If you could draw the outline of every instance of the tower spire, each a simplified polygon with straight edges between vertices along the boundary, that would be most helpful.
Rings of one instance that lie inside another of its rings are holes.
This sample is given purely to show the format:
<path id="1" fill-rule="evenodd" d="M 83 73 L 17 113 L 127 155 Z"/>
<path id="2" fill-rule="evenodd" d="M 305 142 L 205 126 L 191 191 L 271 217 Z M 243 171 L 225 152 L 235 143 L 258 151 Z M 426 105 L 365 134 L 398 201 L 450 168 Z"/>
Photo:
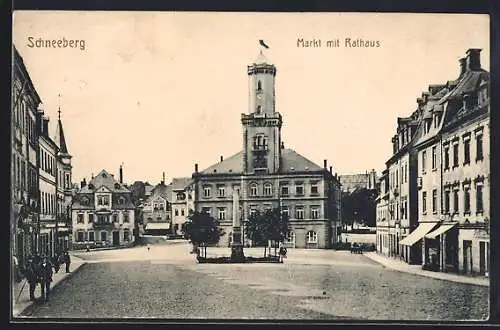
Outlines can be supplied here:
<path id="1" fill-rule="evenodd" d="M 60 103 L 60 99 L 61 95 L 59 92 L 58 97 L 58 119 L 60 122 L 61 118 L 61 114 Z"/>
<path id="2" fill-rule="evenodd" d="M 59 92 L 58 97 L 58 120 L 57 129 L 56 133 L 55 140 L 60 149 L 60 154 L 65 156 L 69 156 L 69 154 L 66 142 L 63 128 L 61 118 L 61 110 L 60 101 L 61 95 Z"/>

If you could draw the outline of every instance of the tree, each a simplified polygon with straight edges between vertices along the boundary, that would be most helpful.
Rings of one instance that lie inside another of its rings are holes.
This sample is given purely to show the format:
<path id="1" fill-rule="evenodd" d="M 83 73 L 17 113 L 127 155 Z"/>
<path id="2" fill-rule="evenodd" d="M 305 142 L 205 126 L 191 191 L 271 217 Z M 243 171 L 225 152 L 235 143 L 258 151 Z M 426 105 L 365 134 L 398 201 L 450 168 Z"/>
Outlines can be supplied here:
<path id="1" fill-rule="evenodd" d="M 376 196 L 376 190 L 364 188 L 360 188 L 350 193 L 343 193 L 342 198 L 342 219 L 345 224 L 352 224 L 357 221 L 358 222 L 362 221 L 369 226 L 375 226 L 376 208 L 375 200 Z"/>
<path id="2" fill-rule="evenodd" d="M 275 255 L 276 253 L 276 243 L 283 242 L 286 235 L 290 232 L 289 219 L 288 215 L 282 214 L 279 208 L 274 208 L 262 213 L 259 211 L 254 212 L 249 218 L 246 224 L 245 233 L 246 237 L 250 239 L 258 245 L 263 244 L 265 248 L 264 253 L 264 258 L 266 255 L 267 249 L 266 242 L 271 241 L 275 248 Z"/>
<path id="3" fill-rule="evenodd" d="M 206 249 L 208 245 L 218 243 L 220 239 L 225 233 L 221 230 L 219 226 L 219 222 L 208 214 L 203 212 L 203 213 L 198 212 L 194 211 L 189 217 L 185 225 L 184 237 L 190 241 L 193 244 L 194 248 L 200 247 L 204 247 L 204 256 L 206 259 Z"/>

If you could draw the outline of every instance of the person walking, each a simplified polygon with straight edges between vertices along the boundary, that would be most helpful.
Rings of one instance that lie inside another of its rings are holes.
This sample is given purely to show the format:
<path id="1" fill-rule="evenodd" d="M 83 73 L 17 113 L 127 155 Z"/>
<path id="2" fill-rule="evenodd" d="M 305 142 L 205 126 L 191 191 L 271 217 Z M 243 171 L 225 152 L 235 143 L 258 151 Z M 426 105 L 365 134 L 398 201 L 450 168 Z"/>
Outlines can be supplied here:
<path id="1" fill-rule="evenodd" d="M 38 274 L 37 265 L 35 265 L 34 260 L 32 256 L 29 256 L 26 264 L 24 270 L 25 268 L 25 276 L 27 281 L 29 285 L 29 289 L 30 301 L 34 301 L 35 299 L 35 291 L 38 280 Z"/>
<path id="2" fill-rule="evenodd" d="M 59 253 L 56 253 L 52 259 L 51 262 L 53 266 L 54 270 L 55 273 L 57 274 L 60 268 L 59 257 Z"/>
<path id="3" fill-rule="evenodd" d="M 65 255 L 65 263 L 66 273 L 70 273 L 70 267 L 71 259 L 69 254 L 66 250 Z"/>
<path id="4" fill-rule="evenodd" d="M 41 277 L 40 281 L 41 287 L 41 294 L 42 298 L 46 301 L 48 301 L 49 297 L 50 289 L 50 284 L 52 281 L 52 276 L 53 274 L 52 270 L 53 266 L 50 261 L 49 258 L 45 257 L 42 259 L 42 263 L 40 268 L 41 272 Z"/>

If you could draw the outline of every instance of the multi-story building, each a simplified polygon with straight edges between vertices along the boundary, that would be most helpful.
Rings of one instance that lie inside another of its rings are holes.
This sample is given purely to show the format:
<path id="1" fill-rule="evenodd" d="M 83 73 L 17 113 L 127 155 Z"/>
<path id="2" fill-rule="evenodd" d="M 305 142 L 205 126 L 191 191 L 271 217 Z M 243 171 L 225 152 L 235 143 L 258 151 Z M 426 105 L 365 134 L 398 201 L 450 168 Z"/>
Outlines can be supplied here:
<path id="1" fill-rule="evenodd" d="M 378 181 L 377 187 L 378 193 L 376 200 L 376 248 L 378 253 L 385 255 L 389 255 L 389 245 L 388 241 L 389 233 L 389 207 L 388 203 L 389 197 L 389 184 L 388 171 L 386 168 L 382 173 L 382 174 Z"/>
<path id="2" fill-rule="evenodd" d="M 366 171 L 366 173 L 356 174 L 339 175 L 339 179 L 341 184 L 341 188 L 342 192 L 347 193 L 351 192 L 356 189 L 364 188 L 369 189 L 376 189 L 377 180 L 377 176 L 376 172 L 373 168 L 370 172 Z"/>
<path id="3" fill-rule="evenodd" d="M 172 234 L 172 185 L 166 185 L 164 180 L 154 188 L 151 195 L 141 205 L 144 233 L 147 235 L 161 235 L 163 236 Z"/>
<path id="4" fill-rule="evenodd" d="M 427 269 L 446 271 L 462 271 L 466 273 L 487 273 L 489 269 L 489 159 L 489 73 L 480 67 L 480 49 L 468 49 L 466 58 L 460 59 L 460 74 L 458 78 L 444 84 L 430 85 L 428 92 L 424 92 L 418 102 L 416 133 L 411 139 L 406 151 L 409 155 L 409 185 L 410 217 L 409 222 L 411 233 L 398 242 L 403 252 L 409 249 L 412 253 L 407 261 L 420 263 Z M 398 196 L 404 194 L 400 166 L 391 171 L 391 167 L 396 161 L 388 161 L 390 194 L 389 201 L 389 214 L 402 222 L 404 217 L 398 215 L 402 203 L 392 191 L 397 192 Z M 394 247 L 390 237 L 388 255 Z M 392 225 L 389 221 L 389 236 Z M 405 159 L 398 155 L 398 161 Z M 470 157 L 475 153 L 476 159 Z"/>
<path id="5" fill-rule="evenodd" d="M 184 224 L 189 216 L 194 210 L 194 203 L 193 180 L 190 178 L 173 178 L 171 185 L 172 217 L 173 230 L 172 231 L 174 235 L 178 235 L 182 234 Z"/>
<path id="6" fill-rule="evenodd" d="M 22 58 L 15 47 L 13 47 L 12 96 L 11 127 L 11 218 L 10 224 L 11 242 L 11 254 L 17 258 L 17 262 L 21 265 L 25 264 L 27 256 L 37 251 L 37 238 L 39 207 L 39 194 L 38 161 L 37 155 L 38 145 L 37 114 L 37 108 L 41 104 L 41 100 L 31 80 Z"/>
<path id="7" fill-rule="evenodd" d="M 485 274 L 489 272 L 489 197 L 490 193 L 489 132 L 490 118 L 489 73 L 482 69 L 480 59 L 480 49 L 469 49 L 465 58 L 461 59 L 461 73 L 453 89 L 434 106 L 433 116 L 440 116 L 439 132 L 434 144 L 429 146 L 427 150 L 437 149 L 435 176 L 436 183 L 433 187 L 431 201 L 432 212 L 439 225 L 435 230 L 424 237 L 425 246 L 424 250 L 425 258 L 424 263 L 442 271 L 457 271 L 469 274 Z M 430 181 L 434 178 L 424 175 L 421 196 L 429 189 L 424 189 L 426 180 Z M 425 220 L 425 210 L 421 207 L 421 216 Z M 426 161 L 422 155 L 426 148 L 421 151 L 421 161 Z M 436 207 L 432 206 L 435 201 Z"/>
<path id="8" fill-rule="evenodd" d="M 73 198 L 72 209 L 73 249 L 83 248 L 88 246 L 128 246 L 132 245 L 134 241 L 135 215 L 135 207 L 131 199 L 131 194 L 130 190 L 126 188 L 122 181 L 122 177 L 120 174 L 120 182 L 115 179 L 113 175 L 103 169 L 99 174 L 92 178 L 87 185 L 85 179 L 82 183 L 82 187 Z"/>
<path id="9" fill-rule="evenodd" d="M 57 250 L 65 251 L 71 249 L 71 204 L 73 196 L 72 175 L 72 166 L 71 161 L 72 157 L 68 150 L 67 144 L 61 119 L 61 112 L 59 108 L 59 114 L 56 132 L 55 136 L 53 140 L 58 147 L 57 160 L 57 224 L 55 233 Z"/>
<path id="10" fill-rule="evenodd" d="M 240 194 L 240 204 L 243 223 L 248 219 L 249 215 L 257 210 L 280 208 L 282 212 L 289 215 L 291 231 L 286 240 L 286 244 L 291 247 L 324 248 L 332 247 L 337 241 L 340 230 L 340 202 L 341 196 L 339 179 L 328 170 L 326 159 L 322 168 L 291 149 L 285 148 L 281 137 L 282 117 L 275 109 L 275 85 L 276 67 L 268 63 L 262 51 L 257 60 L 248 66 L 249 88 L 249 113 L 240 115 L 243 128 L 243 150 L 226 159 L 221 157 L 221 161 L 201 171 L 195 163 L 194 184 L 194 204 L 195 210 L 208 213 L 218 219 L 225 234 L 221 239 L 220 244 L 225 247 L 232 240 L 233 192 Z M 242 242 L 246 241 L 243 234 Z"/>
<path id="11" fill-rule="evenodd" d="M 39 159 L 40 163 L 39 170 L 40 210 L 39 231 L 39 254 L 46 256 L 53 256 L 56 251 L 55 241 L 58 211 L 57 194 L 57 156 L 59 149 L 57 145 L 51 138 L 49 132 L 49 118 L 44 114 L 44 110 L 40 108 L 38 111 L 38 120 L 40 129 L 39 134 Z"/>

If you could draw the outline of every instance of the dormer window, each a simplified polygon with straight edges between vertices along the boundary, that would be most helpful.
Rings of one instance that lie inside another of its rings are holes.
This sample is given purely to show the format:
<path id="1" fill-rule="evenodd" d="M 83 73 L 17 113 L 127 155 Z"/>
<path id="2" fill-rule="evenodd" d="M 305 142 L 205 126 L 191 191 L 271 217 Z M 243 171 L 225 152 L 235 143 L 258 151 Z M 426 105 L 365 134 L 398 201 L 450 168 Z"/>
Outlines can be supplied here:
<path id="1" fill-rule="evenodd" d="M 120 189 L 120 184 L 119 183 L 115 183 L 114 185 L 115 189 Z"/>
<path id="2" fill-rule="evenodd" d="M 118 200 L 118 204 L 121 205 L 123 205 L 125 201 L 123 197 L 120 197 Z"/>
<path id="3" fill-rule="evenodd" d="M 101 175 L 104 179 L 105 178 L 107 177 L 105 173 L 101 173 L 103 174 Z"/>
<path id="4" fill-rule="evenodd" d="M 464 105 L 463 105 L 465 109 L 471 109 L 475 107 L 477 105 L 478 101 L 477 94 L 464 94 L 463 99 Z"/>

